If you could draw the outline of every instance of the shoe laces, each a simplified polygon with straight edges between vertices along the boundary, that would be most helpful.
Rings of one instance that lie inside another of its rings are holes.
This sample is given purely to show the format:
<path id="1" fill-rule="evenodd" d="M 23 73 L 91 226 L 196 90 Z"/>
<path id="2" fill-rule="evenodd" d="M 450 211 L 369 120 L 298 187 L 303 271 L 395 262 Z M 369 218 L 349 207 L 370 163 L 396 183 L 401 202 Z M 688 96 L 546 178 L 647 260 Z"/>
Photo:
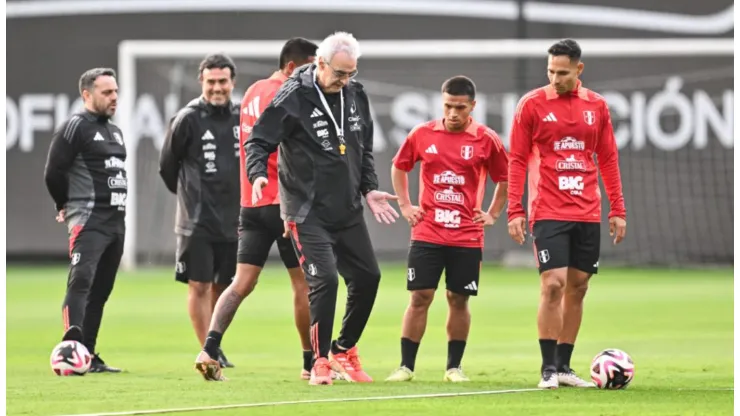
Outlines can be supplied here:
<path id="1" fill-rule="evenodd" d="M 360 360 L 360 358 L 356 348 L 352 348 L 351 350 L 347 351 L 346 356 L 347 354 L 347 359 L 348 361 L 356 371 L 360 371 L 362 370 L 362 366 Z"/>
<path id="2" fill-rule="evenodd" d="M 330 374 L 331 372 L 331 366 L 328 361 L 321 360 L 323 361 L 317 361 L 315 365 L 316 374 L 317 373 L 325 373 Z"/>

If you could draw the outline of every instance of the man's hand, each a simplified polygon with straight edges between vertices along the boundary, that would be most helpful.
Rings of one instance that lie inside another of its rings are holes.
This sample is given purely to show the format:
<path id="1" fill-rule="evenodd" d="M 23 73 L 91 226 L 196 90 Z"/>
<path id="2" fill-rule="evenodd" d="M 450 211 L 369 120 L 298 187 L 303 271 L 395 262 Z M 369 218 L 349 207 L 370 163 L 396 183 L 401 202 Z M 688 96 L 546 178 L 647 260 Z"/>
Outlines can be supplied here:
<path id="1" fill-rule="evenodd" d="M 268 179 L 265 177 L 258 177 L 252 185 L 252 205 L 256 204 L 262 197 L 262 190 L 268 183 Z"/>
<path id="2" fill-rule="evenodd" d="M 626 230 L 626 220 L 620 217 L 610 217 L 609 222 L 610 236 L 614 236 L 613 244 L 618 244 L 625 238 Z"/>
<path id="3" fill-rule="evenodd" d="M 521 245 L 525 242 L 525 223 L 526 221 L 524 217 L 519 217 L 512 220 L 508 223 L 508 231 L 511 238 L 516 242 Z"/>
<path id="4" fill-rule="evenodd" d="M 489 214 L 478 208 L 475 209 L 475 215 L 472 222 L 481 224 L 484 226 L 490 226 L 494 224 L 496 220 Z"/>
<path id="5" fill-rule="evenodd" d="M 395 210 L 388 202 L 390 200 L 397 200 L 398 197 L 385 192 L 374 190 L 367 193 L 365 197 L 368 205 L 371 211 L 375 216 L 375 217 L 378 222 L 384 222 L 387 224 L 395 223 L 395 218 L 399 218 L 399 214 Z"/>
<path id="6" fill-rule="evenodd" d="M 283 237 L 285 238 L 289 238 L 290 236 L 290 228 L 287 221 L 284 221 L 284 230 Z"/>
<path id="7" fill-rule="evenodd" d="M 59 211 L 55 219 L 59 223 L 63 223 L 65 220 L 65 210 L 63 209 Z"/>
<path id="8" fill-rule="evenodd" d="M 409 205 L 399 205 L 402 216 L 407 220 L 412 227 L 416 226 L 420 222 L 423 220 L 425 213 L 419 206 Z"/>

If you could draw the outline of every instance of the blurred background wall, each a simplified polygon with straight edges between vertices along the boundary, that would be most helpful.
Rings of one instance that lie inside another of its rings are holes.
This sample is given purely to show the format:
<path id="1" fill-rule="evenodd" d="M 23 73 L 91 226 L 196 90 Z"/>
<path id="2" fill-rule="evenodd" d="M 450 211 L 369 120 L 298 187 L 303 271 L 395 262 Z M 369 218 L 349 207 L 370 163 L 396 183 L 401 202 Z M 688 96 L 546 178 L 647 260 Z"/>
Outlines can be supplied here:
<path id="1" fill-rule="evenodd" d="M 118 67 L 119 44 L 125 40 L 283 40 L 296 35 L 318 40 L 337 30 L 347 30 L 362 40 L 465 39 L 648 39 L 733 38 L 733 3 L 728 0 L 678 0 L 464 1 L 284 1 L 275 6 L 263 1 L 164 1 L 158 0 L 7 1 L 7 94 L 6 98 L 7 260 L 64 260 L 67 248 L 65 228 L 54 221 L 54 209 L 43 182 L 43 169 L 52 131 L 80 106 L 76 84 L 81 73 L 94 66 Z M 618 143 L 628 218 L 628 239 L 616 248 L 610 242 L 606 225 L 602 229 L 602 263 L 637 265 L 689 266 L 733 263 L 733 54 L 694 58 L 682 56 L 611 57 L 584 49 L 584 85 L 606 96 L 611 108 Z M 462 73 L 473 78 L 480 92 L 475 117 L 498 132 L 506 144 L 513 109 L 522 93 L 546 83 L 546 47 L 540 57 L 516 58 L 361 59 L 359 79 L 369 92 L 376 118 L 376 164 L 382 188 L 391 191 L 390 162 L 406 134 L 416 124 L 440 115 L 439 86 L 448 77 Z M 152 58 L 136 62 L 136 101 L 130 130 L 123 132 L 131 153 L 136 151 L 136 257 L 142 265 L 174 262 L 174 196 L 167 192 L 157 173 L 158 152 L 169 119 L 179 107 L 199 94 L 196 58 Z M 531 259 L 531 246 L 520 247 L 510 241 L 503 216 L 487 233 L 485 258 L 489 261 Z M 373 241 L 381 258 L 404 258 L 410 229 L 404 222 L 390 227 L 377 224 L 369 220 Z M 251 83 L 270 74 L 277 66 L 277 55 L 269 58 L 238 58 L 237 101 Z M 413 174 L 412 195 L 418 188 Z M 485 205 L 493 194 L 490 185 Z"/>

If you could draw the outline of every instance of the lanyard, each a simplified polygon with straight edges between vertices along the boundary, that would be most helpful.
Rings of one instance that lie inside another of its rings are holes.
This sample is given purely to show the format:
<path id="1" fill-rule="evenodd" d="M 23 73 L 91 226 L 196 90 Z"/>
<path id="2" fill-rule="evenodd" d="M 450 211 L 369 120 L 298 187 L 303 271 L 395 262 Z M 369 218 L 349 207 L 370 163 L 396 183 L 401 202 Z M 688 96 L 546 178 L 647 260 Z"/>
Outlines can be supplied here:
<path id="1" fill-rule="evenodd" d="M 335 127 L 337 136 L 340 143 L 339 147 L 341 155 L 344 155 L 346 147 L 344 137 L 344 104 L 343 91 L 344 90 L 340 89 L 340 104 L 341 108 L 340 113 L 340 120 L 341 126 L 337 123 L 335 119 L 332 111 L 324 95 L 321 90 L 316 81 L 317 77 L 317 73 L 315 70 L 314 75 L 314 85 L 317 91 L 325 110 L 333 123 Z"/>

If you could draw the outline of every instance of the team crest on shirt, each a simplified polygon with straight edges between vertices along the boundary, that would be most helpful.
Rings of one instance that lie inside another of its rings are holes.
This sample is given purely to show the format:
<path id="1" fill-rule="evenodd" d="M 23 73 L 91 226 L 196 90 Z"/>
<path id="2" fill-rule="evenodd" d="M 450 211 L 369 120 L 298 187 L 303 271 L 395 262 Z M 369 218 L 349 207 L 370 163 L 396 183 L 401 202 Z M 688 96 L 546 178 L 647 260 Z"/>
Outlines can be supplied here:
<path id="1" fill-rule="evenodd" d="M 590 110 L 587 110 L 583 112 L 584 116 L 584 120 L 588 125 L 592 125 L 595 123 L 596 119 L 595 112 Z"/>
<path id="2" fill-rule="evenodd" d="M 471 145 L 465 145 L 461 147 L 461 155 L 463 159 L 468 160 L 472 159 L 473 157 L 473 146 Z"/>

